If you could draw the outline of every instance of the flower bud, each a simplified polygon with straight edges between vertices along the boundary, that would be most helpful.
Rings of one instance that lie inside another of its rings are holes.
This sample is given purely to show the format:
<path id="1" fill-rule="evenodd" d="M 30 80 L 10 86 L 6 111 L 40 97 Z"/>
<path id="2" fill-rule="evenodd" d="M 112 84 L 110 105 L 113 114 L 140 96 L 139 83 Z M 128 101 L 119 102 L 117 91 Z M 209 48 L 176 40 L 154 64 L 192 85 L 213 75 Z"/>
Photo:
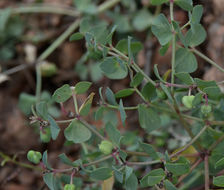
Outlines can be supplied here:
<path id="1" fill-rule="evenodd" d="M 101 141 L 101 144 L 99 146 L 99 148 L 102 153 L 107 155 L 111 153 L 113 148 L 113 147 L 112 143 L 106 140 Z"/>

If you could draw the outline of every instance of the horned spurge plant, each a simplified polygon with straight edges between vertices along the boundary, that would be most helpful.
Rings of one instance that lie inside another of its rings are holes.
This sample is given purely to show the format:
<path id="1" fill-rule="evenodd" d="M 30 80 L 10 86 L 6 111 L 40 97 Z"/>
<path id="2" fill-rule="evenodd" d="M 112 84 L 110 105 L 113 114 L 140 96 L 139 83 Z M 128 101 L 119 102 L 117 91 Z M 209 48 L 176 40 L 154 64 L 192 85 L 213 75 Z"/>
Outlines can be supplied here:
<path id="1" fill-rule="evenodd" d="M 84 81 L 74 84 L 64 84 L 53 93 L 51 99 L 60 106 L 61 112 L 68 119 L 58 120 L 54 118 L 49 109 L 51 105 L 41 97 L 40 88 L 37 88 L 37 95 L 35 100 L 36 104 L 32 109 L 31 122 L 39 127 L 41 141 L 46 142 L 57 139 L 59 133 L 63 133 L 67 144 L 78 145 L 82 148 L 79 159 L 74 160 L 63 153 L 58 156 L 61 162 L 68 166 L 63 169 L 54 169 L 48 161 L 48 154 L 47 150 L 42 154 L 31 149 L 27 155 L 28 160 L 35 164 L 39 163 L 42 157 L 41 167 L 43 172 L 43 180 L 51 190 L 63 189 L 67 190 L 82 189 L 119 189 L 123 188 L 128 190 L 145 189 L 165 189 L 169 190 L 182 189 L 191 189 L 203 186 L 205 190 L 224 187 L 224 133 L 223 129 L 224 123 L 224 97 L 216 81 L 207 81 L 190 76 L 198 67 L 196 55 L 204 59 L 223 72 L 224 69 L 219 66 L 195 48 L 206 40 L 206 31 L 200 23 L 203 13 L 203 7 L 199 5 L 193 6 L 192 0 L 151 0 L 150 3 L 157 6 L 168 5 L 170 9 L 170 20 L 163 14 L 159 14 L 153 17 L 152 22 L 145 22 L 140 25 L 135 21 L 133 25 L 137 25 L 139 30 L 144 29 L 150 26 L 151 31 L 161 45 L 160 53 L 164 55 L 168 49 L 172 48 L 171 68 L 169 77 L 161 76 L 156 64 L 154 68 L 155 79 L 145 74 L 136 61 L 136 55 L 142 48 L 142 44 L 129 36 L 113 44 L 111 39 L 116 31 L 116 26 L 111 27 L 105 22 L 98 22 L 95 16 L 120 1 L 112 0 L 98 7 L 88 1 L 77 1 L 77 8 L 82 14 L 74 23 L 68 32 L 58 39 L 62 41 L 70 34 L 70 41 L 85 39 L 87 52 L 80 60 L 93 59 L 96 63 L 104 76 L 112 80 L 129 79 L 129 87 L 114 93 L 109 87 L 104 88 L 100 87 L 98 93 L 101 100 L 97 100 L 99 106 L 93 108 L 92 103 L 96 93 L 90 91 L 91 82 Z M 138 117 L 138 125 L 136 125 L 136 132 L 121 132 L 118 128 L 118 122 L 116 113 L 119 113 L 122 125 L 125 130 L 130 111 L 135 113 Z M 183 27 L 175 20 L 173 11 L 176 6 L 188 12 L 189 21 Z M 141 100 L 138 104 L 126 106 L 125 98 L 137 93 Z M 100 129 L 89 123 L 86 116 L 103 121 Z M 73 99 L 74 107 L 73 114 L 66 110 L 64 104 L 68 99 Z M 39 57 L 40 62 L 56 48 L 57 44 L 53 44 L 46 53 Z M 78 95 L 88 93 L 88 96 L 80 105 L 77 100 Z M 41 69 L 37 64 L 37 77 L 40 77 Z M 79 32 L 71 34 L 79 25 Z M 139 16 L 146 15 L 148 11 L 144 10 Z M 65 131 L 60 128 L 66 124 Z M 174 139 L 178 136 L 179 140 Z"/>

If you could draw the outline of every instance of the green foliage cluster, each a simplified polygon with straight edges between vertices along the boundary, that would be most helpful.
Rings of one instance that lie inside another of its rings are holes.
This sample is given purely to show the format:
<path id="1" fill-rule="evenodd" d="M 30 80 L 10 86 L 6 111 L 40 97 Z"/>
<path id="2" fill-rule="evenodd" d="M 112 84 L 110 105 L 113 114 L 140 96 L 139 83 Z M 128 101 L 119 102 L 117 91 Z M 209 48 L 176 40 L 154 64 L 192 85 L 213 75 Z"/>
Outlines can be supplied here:
<path id="1" fill-rule="evenodd" d="M 91 183 L 91 189 L 102 189 L 98 186 L 100 180 L 104 186 L 114 180 L 114 190 L 116 187 L 131 190 L 147 188 L 172 190 L 179 189 L 191 189 L 199 185 L 205 184 L 205 189 L 208 190 L 210 186 L 224 187 L 224 178 L 223 174 L 224 162 L 223 144 L 224 136 L 224 97 L 216 81 L 207 81 L 192 77 L 191 73 L 197 70 L 198 66 L 195 54 L 200 55 L 195 48 L 206 40 L 206 31 L 200 23 L 204 8 L 200 5 L 193 6 L 192 0 L 151 0 L 150 2 L 153 6 L 170 5 L 171 23 L 164 14 L 158 14 L 154 16 L 145 8 L 133 14 L 136 9 L 136 2 L 122 1 L 123 6 L 130 9 L 129 15 L 122 15 L 120 10 L 106 12 L 116 26 L 110 27 L 105 21 L 99 20 L 98 14 L 99 10 L 98 6 L 89 0 L 75 0 L 76 7 L 82 14 L 79 26 L 79 31 L 70 36 L 70 41 L 85 39 L 87 50 L 75 68 L 83 81 L 73 85 L 65 84 L 56 90 L 51 97 L 43 93 L 39 98 L 26 94 L 21 94 L 19 107 L 28 115 L 32 112 L 32 124 L 40 128 L 40 137 L 43 142 L 47 142 L 51 140 L 56 140 L 61 130 L 60 124 L 67 124 L 67 128 L 63 131 L 67 147 L 78 143 L 82 148 L 80 159 L 73 161 L 63 153 L 58 156 L 61 162 L 69 167 L 65 169 L 53 169 L 48 160 L 46 150 L 43 154 L 42 161 L 45 168 L 44 181 L 51 190 L 66 189 L 90 189 L 86 184 Z M 166 75 L 160 76 L 157 66 L 154 67 L 155 81 L 146 75 L 136 62 L 136 55 L 142 49 L 143 45 L 129 36 L 122 39 L 114 46 L 111 41 L 115 31 L 122 36 L 134 30 L 142 31 L 148 29 L 158 40 L 161 46 L 160 52 L 163 56 L 170 46 L 172 49 L 172 57 L 171 82 Z M 105 89 L 99 87 L 100 105 L 95 111 L 91 112 L 92 103 L 95 93 L 90 92 L 91 82 L 85 81 L 88 74 L 85 63 L 89 60 L 93 81 L 98 81 L 97 75 L 104 76 L 112 80 L 121 80 L 129 77 L 129 87 L 114 93 L 109 87 Z M 138 116 L 139 124 L 136 131 L 121 132 L 118 128 L 118 119 L 116 114 L 118 111 L 123 127 L 125 128 L 129 110 L 135 111 Z M 72 97 L 74 104 L 75 116 L 62 121 L 56 120 L 55 102 L 59 104 L 63 113 L 69 115 L 62 105 Z M 173 17 L 173 10 L 176 6 L 188 12 L 189 20 L 183 27 Z M 135 93 L 143 100 L 138 105 L 125 106 L 125 98 Z M 100 130 L 86 121 L 85 115 L 103 122 Z M 36 165 L 42 157 L 33 157 L 37 154 L 33 151 L 28 153 L 28 159 Z M 77 95 L 90 93 L 80 106 L 77 102 Z M 173 138 L 180 132 L 183 139 L 177 140 Z M 179 127 L 175 132 L 173 126 L 177 122 Z M 138 131 L 143 131 L 145 135 L 144 139 Z M 202 55 L 201 57 L 212 63 L 209 59 Z M 84 178 L 75 177 L 76 173 Z M 187 138 L 187 143 L 181 140 Z M 179 146 L 180 141 L 184 144 Z M 184 28 L 187 32 L 183 33 Z M 71 175 L 67 175 L 70 171 Z"/>

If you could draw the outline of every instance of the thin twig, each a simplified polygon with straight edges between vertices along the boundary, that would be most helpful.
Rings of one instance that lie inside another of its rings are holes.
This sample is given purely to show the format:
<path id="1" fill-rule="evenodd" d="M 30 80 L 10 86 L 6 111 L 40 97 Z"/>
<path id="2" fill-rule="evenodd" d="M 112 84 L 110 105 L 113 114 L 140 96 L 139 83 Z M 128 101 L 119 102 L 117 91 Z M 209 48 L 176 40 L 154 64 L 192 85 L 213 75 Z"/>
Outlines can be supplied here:
<path id="1" fill-rule="evenodd" d="M 186 174 L 182 175 L 178 180 L 177 186 L 178 185 L 183 181 L 181 180 L 185 179 L 190 173 L 191 175 L 191 172 L 204 160 L 200 158 L 201 159 L 199 159 L 194 163 L 190 169 L 190 171 Z"/>
<path id="2" fill-rule="evenodd" d="M 208 160 L 209 156 L 207 154 L 204 159 L 204 163 L 205 175 L 205 190 L 209 190 L 210 183 L 209 180 L 209 161 Z"/>
<path id="3" fill-rule="evenodd" d="M 220 67 L 219 65 L 209 58 L 194 48 L 193 48 L 190 50 L 199 56 L 212 65 L 221 71 L 224 72 L 224 68 Z"/>
<path id="4" fill-rule="evenodd" d="M 209 126 L 207 125 L 205 125 L 199 133 L 186 145 L 180 150 L 172 154 L 170 157 L 171 158 L 175 157 L 190 147 L 203 133 Z"/>

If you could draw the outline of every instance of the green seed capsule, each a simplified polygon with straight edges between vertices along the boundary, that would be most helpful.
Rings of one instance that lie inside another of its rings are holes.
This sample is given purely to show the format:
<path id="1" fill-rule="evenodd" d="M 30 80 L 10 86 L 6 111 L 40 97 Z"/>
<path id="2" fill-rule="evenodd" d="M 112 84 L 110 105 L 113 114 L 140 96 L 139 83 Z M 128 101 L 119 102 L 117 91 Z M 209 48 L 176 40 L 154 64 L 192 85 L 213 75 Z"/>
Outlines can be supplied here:
<path id="1" fill-rule="evenodd" d="M 113 147 L 112 143 L 106 140 L 101 141 L 101 144 L 99 146 L 99 148 L 102 153 L 107 155 L 111 153 L 113 148 Z"/>
<path id="2" fill-rule="evenodd" d="M 192 96 L 183 96 L 182 101 L 182 102 L 184 105 L 186 107 L 190 109 L 193 107 L 193 101 L 195 97 L 196 96 L 190 95 Z"/>
<path id="3" fill-rule="evenodd" d="M 67 184 L 64 186 L 64 190 L 75 190 L 75 185 L 73 184 Z"/>
<path id="4" fill-rule="evenodd" d="M 36 151 L 30 150 L 27 154 L 27 159 L 31 162 L 35 164 L 36 164 L 40 163 L 41 157 L 42 159 L 42 154 L 41 153 Z"/>
<path id="5" fill-rule="evenodd" d="M 212 109 L 211 105 L 202 105 L 201 107 L 201 111 L 203 115 L 207 116 L 212 110 Z"/>

